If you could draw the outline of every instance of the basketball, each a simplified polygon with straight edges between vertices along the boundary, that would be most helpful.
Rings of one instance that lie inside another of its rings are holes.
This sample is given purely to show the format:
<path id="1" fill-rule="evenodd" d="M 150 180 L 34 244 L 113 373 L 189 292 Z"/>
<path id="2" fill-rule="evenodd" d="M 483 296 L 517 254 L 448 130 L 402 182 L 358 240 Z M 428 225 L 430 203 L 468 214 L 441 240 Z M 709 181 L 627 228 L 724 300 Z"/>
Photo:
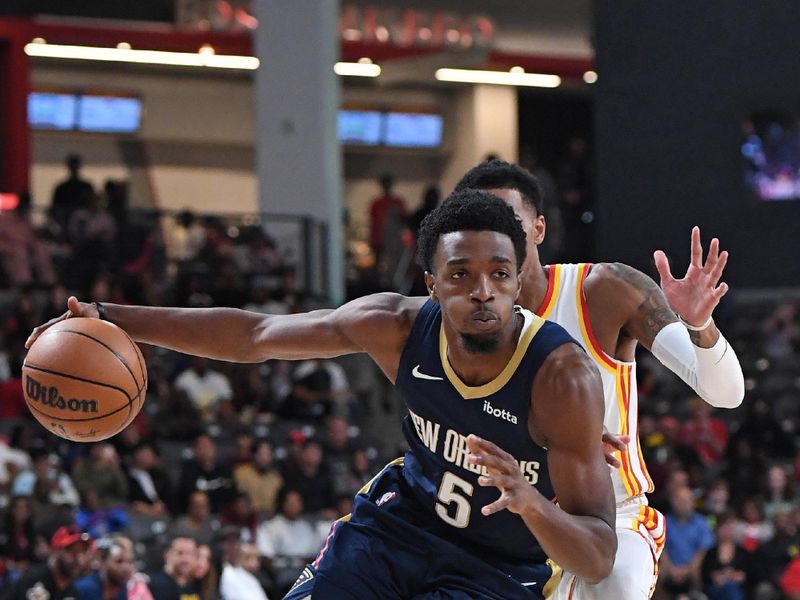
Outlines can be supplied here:
<path id="1" fill-rule="evenodd" d="M 70 318 L 59 322 L 44 331 L 31 347 L 23 365 L 23 390 L 27 405 L 34 417 L 49 431 L 63 438 L 78 442 L 93 442 L 106 439 L 120 432 L 135 418 L 144 403 L 147 380 L 145 362 L 137 346 L 123 330 L 110 322 L 92 318 Z"/>

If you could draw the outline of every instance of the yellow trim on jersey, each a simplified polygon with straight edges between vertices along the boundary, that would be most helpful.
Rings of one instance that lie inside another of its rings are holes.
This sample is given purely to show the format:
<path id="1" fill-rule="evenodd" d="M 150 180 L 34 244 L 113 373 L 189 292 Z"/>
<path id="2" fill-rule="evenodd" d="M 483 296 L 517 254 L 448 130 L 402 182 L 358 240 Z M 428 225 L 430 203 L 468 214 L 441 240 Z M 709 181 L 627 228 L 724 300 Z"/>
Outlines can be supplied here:
<path id="1" fill-rule="evenodd" d="M 542 309 L 540 317 L 547 319 L 557 304 L 557 298 L 560 291 L 562 276 L 562 264 L 555 264 L 550 266 L 550 269 L 553 270 L 552 281 L 552 289 L 551 294 L 546 306 Z"/>
<path id="2" fill-rule="evenodd" d="M 623 369 L 620 368 L 615 379 L 616 393 L 620 418 L 620 435 L 626 435 L 628 427 L 628 419 L 627 408 L 625 405 L 623 383 Z M 624 450 L 620 457 L 621 466 L 617 469 L 621 480 L 629 497 L 637 495 L 633 491 L 626 467 L 629 463 L 628 457 L 624 455 Z"/>
<path id="3" fill-rule="evenodd" d="M 545 599 L 549 597 L 561 581 L 563 574 L 563 569 L 551 559 L 548 558 L 546 562 L 551 568 L 552 574 L 543 588 L 542 593 Z"/>
<path id="4" fill-rule="evenodd" d="M 654 484 L 648 470 L 642 454 L 641 445 L 637 439 L 636 443 L 639 461 L 643 475 L 644 475 L 647 484 L 643 491 L 647 493 L 652 493 L 654 490 Z"/>
<path id="5" fill-rule="evenodd" d="M 576 292 L 576 305 L 579 324 L 584 343 L 583 345 L 587 351 L 591 354 L 597 364 L 612 374 L 617 374 L 619 365 L 612 366 L 607 358 L 599 353 L 593 342 L 588 325 L 589 318 L 585 306 L 583 291 L 583 283 L 586 272 L 591 266 L 587 263 L 582 263 L 578 265 L 577 283 L 575 288 Z"/>
<path id="6" fill-rule="evenodd" d="M 404 457 L 400 457 L 395 459 L 386 465 L 368 482 L 359 490 L 358 494 L 364 494 L 368 493 L 370 489 L 377 479 L 389 468 L 393 466 L 400 465 L 404 465 Z M 348 518 L 351 515 L 347 515 Z"/>
<path id="7" fill-rule="evenodd" d="M 516 349 L 511 358 L 500 374 L 491 381 L 480 386 L 468 386 L 462 382 L 451 366 L 447 357 L 448 345 L 442 324 L 440 331 L 440 356 L 444 372 L 450 382 L 464 399 L 471 399 L 482 398 L 494 394 L 507 384 L 515 372 L 534 337 L 545 323 L 544 319 L 528 311 L 523 310 L 522 313 L 525 319 L 522 332 L 518 341 Z"/>

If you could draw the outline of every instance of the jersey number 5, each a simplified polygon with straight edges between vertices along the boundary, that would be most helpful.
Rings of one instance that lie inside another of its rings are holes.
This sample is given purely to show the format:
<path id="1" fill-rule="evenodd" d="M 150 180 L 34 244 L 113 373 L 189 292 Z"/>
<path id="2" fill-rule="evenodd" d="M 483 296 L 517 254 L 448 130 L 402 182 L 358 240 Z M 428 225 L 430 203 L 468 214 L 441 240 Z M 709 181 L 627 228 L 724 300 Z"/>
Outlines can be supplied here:
<path id="1" fill-rule="evenodd" d="M 435 509 L 440 518 L 450 525 L 459 528 L 467 528 L 471 514 L 471 506 L 467 497 L 472 496 L 474 489 L 472 484 L 450 472 L 445 472 L 437 494 L 439 502 L 436 503 Z M 451 505 L 455 505 L 454 513 L 451 517 Z"/>

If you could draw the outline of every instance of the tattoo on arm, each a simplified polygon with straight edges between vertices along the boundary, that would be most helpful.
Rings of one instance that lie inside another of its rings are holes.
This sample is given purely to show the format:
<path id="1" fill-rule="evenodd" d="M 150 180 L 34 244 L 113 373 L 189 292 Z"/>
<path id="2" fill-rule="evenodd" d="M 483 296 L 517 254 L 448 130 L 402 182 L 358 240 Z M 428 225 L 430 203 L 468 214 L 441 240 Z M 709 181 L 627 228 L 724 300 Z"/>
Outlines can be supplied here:
<path id="1" fill-rule="evenodd" d="M 701 331 L 688 330 L 689 335 L 690 339 L 694 345 L 700 347 L 704 347 L 702 344 L 703 336 Z"/>
<path id="2" fill-rule="evenodd" d="M 639 324 L 642 329 L 638 336 L 640 340 L 649 344 L 660 330 L 667 325 L 678 320 L 676 315 L 670 307 L 661 289 L 656 282 L 646 275 L 631 267 L 618 263 L 610 264 L 612 274 L 639 292 L 641 300 L 637 308 L 640 317 Z"/>

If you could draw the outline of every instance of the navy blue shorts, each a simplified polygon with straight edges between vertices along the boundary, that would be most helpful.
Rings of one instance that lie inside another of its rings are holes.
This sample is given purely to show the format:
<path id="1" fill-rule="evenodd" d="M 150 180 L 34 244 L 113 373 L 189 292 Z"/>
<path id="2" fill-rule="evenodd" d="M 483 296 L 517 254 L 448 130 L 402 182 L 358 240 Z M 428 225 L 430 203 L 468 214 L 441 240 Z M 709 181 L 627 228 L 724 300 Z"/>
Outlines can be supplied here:
<path id="1" fill-rule="evenodd" d="M 553 588 L 561 571 L 556 568 L 556 577 L 550 564 L 486 560 L 435 534 L 439 526 L 432 511 L 424 511 L 411 493 L 401 474 L 402 465 L 394 463 L 387 467 L 369 484 L 369 488 L 356 496 L 352 515 L 335 523 L 318 558 L 306 567 L 285 600 L 542 600 L 545 587 Z"/>

